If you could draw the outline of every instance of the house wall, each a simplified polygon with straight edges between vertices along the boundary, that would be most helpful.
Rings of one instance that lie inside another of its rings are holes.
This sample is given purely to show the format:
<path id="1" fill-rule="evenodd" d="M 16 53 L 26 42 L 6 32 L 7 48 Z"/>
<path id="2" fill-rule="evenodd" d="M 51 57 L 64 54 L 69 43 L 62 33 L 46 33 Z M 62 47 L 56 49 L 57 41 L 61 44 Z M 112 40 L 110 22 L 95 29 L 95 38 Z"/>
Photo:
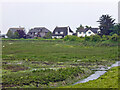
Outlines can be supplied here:
<path id="1" fill-rule="evenodd" d="M 62 36 L 52 36 L 52 38 L 62 38 Z"/>
<path id="2" fill-rule="evenodd" d="M 43 33 L 42 31 L 40 34 L 41 37 L 44 37 L 45 35 L 44 31 Z"/>
<path id="3" fill-rule="evenodd" d="M 68 31 L 68 35 L 72 35 L 74 34 Z"/>
<path id="4" fill-rule="evenodd" d="M 84 32 L 79 33 L 81 32 L 77 32 L 77 36 L 80 37 L 85 37 L 85 35 L 88 36 L 95 35 L 95 33 L 94 33 L 90 30 L 88 30 L 88 31 L 84 33 Z M 89 32 L 90 32 L 90 33 L 89 34 Z"/>
<path id="5" fill-rule="evenodd" d="M 85 37 L 85 36 L 84 32 L 78 33 L 80 32 L 77 32 L 77 36 L 80 37 Z"/>
<path id="6" fill-rule="evenodd" d="M 67 30 L 68 28 L 68 35 L 73 35 L 72 31 L 71 33 L 68 26 Z"/>

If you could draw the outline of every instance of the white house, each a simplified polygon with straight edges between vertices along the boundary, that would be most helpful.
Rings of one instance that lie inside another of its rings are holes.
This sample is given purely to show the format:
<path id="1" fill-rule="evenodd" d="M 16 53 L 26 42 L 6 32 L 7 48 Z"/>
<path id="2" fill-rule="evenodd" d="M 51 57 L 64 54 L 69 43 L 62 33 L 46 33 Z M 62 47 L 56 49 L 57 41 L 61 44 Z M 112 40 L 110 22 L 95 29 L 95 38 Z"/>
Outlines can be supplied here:
<path id="1" fill-rule="evenodd" d="M 53 38 L 63 38 L 67 35 L 73 35 L 73 32 L 69 26 L 67 27 L 56 27 L 53 32 L 52 37 Z"/>
<path id="2" fill-rule="evenodd" d="M 100 33 L 100 29 L 98 28 L 84 28 L 86 29 L 82 28 L 80 29 L 76 32 L 78 37 L 82 37 L 89 36 L 93 35 L 98 34 Z"/>

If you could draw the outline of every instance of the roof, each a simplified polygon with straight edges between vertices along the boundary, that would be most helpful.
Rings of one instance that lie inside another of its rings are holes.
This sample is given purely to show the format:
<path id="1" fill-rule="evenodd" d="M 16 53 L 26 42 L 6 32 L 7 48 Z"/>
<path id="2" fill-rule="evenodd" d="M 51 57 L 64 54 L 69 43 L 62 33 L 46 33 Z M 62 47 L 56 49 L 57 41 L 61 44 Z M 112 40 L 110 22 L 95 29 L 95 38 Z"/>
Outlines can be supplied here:
<path id="1" fill-rule="evenodd" d="M 37 27 L 30 29 L 29 32 L 50 32 L 47 28 L 43 27 Z"/>
<path id="2" fill-rule="evenodd" d="M 56 27 L 53 32 L 53 36 L 60 36 L 64 35 L 64 36 L 68 34 L 68 29 L 70 33 L 71 31 L 73 34 L 73 32 L 69 26 L 67 27 Z M 58 32 L 58 34 L 55 34 L 55 32 Z M 60 34 L 60 32 L 63 32 L 63 34 Z"/>
<path id="3" fill-rule="evenodd" d="M 94 33 L 98 33 L 97 32 L 99 28 L 87 28 L 83 29 L 79 29 L 77 32 L 88 32 L 86 31 L 90 30 Z"/>
<path id="4" fill-rule="evenodd" d="M 24 30 L 26 28 L 10 28 L 8 29 L 12 32 L 16 32 L 18 30 Z"/>

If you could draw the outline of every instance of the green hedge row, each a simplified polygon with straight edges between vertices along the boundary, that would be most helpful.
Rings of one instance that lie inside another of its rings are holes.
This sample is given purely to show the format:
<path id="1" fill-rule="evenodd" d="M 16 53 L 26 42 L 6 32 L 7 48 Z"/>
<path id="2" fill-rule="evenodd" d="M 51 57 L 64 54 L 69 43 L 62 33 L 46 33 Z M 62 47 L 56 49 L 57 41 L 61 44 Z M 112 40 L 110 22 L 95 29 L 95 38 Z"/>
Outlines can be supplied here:
<path id="1" fill-rule="evenodd" d="M 70 36 L 66 36 L 62 39 L 65 41 L 94 41 L 92 42 L 104 41 L 108 40 L 113 41 L 119 41 L 120 40 L 120 36 L 116 35 L 118 34 L 114 34 L 111 36 L 107 35 L 109 36 L 103 35 L 104 36 L 94 35 L 82 37 L 72 36 L 68 35 Z"/>

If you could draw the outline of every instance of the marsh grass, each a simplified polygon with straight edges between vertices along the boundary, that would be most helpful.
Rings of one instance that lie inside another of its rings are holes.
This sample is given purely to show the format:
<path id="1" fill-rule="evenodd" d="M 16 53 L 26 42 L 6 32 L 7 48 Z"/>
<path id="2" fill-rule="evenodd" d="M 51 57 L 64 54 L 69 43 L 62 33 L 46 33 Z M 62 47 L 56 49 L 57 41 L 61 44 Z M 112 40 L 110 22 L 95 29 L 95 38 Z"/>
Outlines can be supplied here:
<path id="1" fill-rule="evenodd" d="M 89 75 L 93 73 L 90 69 L 96 68 L 102 66 L 106 66 L 110 65 L 115 62 L 118 58 L 118 48 L 117 43 L 109 42 L 78 42 L 58 40 L 3 40 L 2 48 L 3 50 L 2 54 L 3 70 L 3 86 L 6 87 L 34 87 L 38 88 L 45 87 L 55 87 L 69 85 L 82 78 L 84 78 Z M 86 69 L 82 71 L 89 71 L 85 73 L 80 73 L 81 69 L 82 68 Z M 59 70 L 61 70 L 61 72 L 66 72 L 63 70 L 68 70 L 67 73 L 60 74 Z M 72 72 L 76 72 L 77 76 L 73 75 L 73 73 L 68 73 L 72 71 Z M 51 80 L 52 74 L 50 73 L 55 73 L 53 78 Z M 40 71 L 42 68 L 46 68 L 42 72 Z M 55 77 L 59 77 L 56 80 Z M 52 68 L 56 70 L 49 69 Z M 79 69 L 76 68 L 79 67 Z M 66 75 L 70 74 L 69 75 L 69 76 Z"/>
<path id="2" fill-rule="evenodd" d="M 116 67 L 111 68 L 108 72 L 107 72 L 96 80 L 94 80 L 84 83 L 82 83 L 71 86 L 61 87 L 64 88 L 120 88 L 118 87 L 119 85 L 119 81 L 118 81 L 120 78 L 118 75 L 119 75 L 118 72 L 119 69 L 120 71 L 120 66 Z"/>

